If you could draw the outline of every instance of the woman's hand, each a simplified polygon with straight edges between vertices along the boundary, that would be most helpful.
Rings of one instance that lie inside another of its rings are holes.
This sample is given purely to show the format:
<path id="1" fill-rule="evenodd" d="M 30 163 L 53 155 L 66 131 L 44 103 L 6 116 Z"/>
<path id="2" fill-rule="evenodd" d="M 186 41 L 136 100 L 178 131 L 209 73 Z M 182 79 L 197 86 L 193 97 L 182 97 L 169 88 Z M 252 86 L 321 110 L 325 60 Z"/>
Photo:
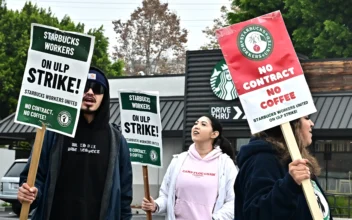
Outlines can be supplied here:
<path id="1" fill-rule="evenodd" d="M 142 208 L 144 211 L 148 211 L 155 212 L 157 208 L 157 206 L 153 198 L 151 196 L 149 200 L 148 200 L 145 198 L 143 199 L 142 204 Z"/>
<path id="2" fill-rule="evenodd" d="M 311 174 L 309 169 L 306 164 L 310 162 L 306 159 L 298 159 L 296 160 L 295 160 L 289 164 L 289 173 L 298 185 L 301 185 L 303 180 L 309 179 Z"/>

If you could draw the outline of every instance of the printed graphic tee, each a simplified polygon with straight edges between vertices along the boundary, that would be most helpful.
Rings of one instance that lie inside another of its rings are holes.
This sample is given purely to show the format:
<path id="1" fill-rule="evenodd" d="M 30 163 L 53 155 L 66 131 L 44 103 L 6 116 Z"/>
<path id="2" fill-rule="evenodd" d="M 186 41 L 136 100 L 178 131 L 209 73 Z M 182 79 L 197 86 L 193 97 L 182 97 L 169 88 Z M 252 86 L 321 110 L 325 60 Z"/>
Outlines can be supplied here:
<path id="1" fill-rule="evenodd" d="M 64 143 L 61 162 L 61 166 L 57 180 L 50 220 L 63 219 L 67 220 L 88 219 L 99 219 L 102 196 L 105 184 L 110 151 L 108 130 L 103 128 L 98 130 L 93 128 L 81 127 L 77 132 L 75 138 L 64 137 Z"/>
<path id="2" fill-rule="evenodd" d="M 202 159 L 192 144 L 189 150 L 189 155 L 184 162 L 181 169 L 176 182 L 175 214 L 176 220 L 190 220 L 188 219 L 196 220 L 211 219 L 213 210 L 218 193 L 218 165 L 219 157 L 222 153 L 218 147 L 203 158 Z"/>

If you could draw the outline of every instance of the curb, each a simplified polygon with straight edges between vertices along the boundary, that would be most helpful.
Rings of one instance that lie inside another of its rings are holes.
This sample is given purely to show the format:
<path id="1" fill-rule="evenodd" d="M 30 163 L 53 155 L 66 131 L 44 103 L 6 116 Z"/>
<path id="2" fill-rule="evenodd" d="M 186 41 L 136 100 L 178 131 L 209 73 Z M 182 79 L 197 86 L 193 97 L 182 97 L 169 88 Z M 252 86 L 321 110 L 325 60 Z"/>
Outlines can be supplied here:
<path id="1" fill-rule="evenodd" d="M 147 213 L 143 210 L 139 208 L 132 208 L 132 214 L 145 214 Z"/>
<path id="2" fill-rule="evenodd" d="M 3 212 L 12 211 L 12 207 L 0 207 L 0 211 Z"/>
<path id="3" fill-rule="evenodd" d="M 136 216 L 141 215 L 146 215 L 146 212 L 140 208 L 132 208 L 132 214 L 134 215 L 138 215 Z M 165 214 L 154 214 L 153 212 L 153 216 L 165 216 Z"/>

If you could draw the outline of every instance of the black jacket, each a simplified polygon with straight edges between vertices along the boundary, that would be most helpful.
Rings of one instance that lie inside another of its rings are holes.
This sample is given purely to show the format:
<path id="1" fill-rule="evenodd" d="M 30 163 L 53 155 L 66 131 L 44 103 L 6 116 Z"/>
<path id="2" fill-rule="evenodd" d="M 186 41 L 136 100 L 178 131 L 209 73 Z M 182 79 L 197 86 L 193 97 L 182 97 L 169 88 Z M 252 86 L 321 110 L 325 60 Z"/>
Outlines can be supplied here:
<path id="1" fill-rule="evenodd" d="M 81 114 L 76 134 L 84 129 L 92 129 L 91 133 L 86 135 L 94 135 L 96 129 L 106 131 L 103 137 L 96 137 L 109 139 L 106 143 L 109 148 L 105 185 L 103 191 L 102 200 L 100 209 L 99 220 L 128 220 L 132 218 L 131 208 L 132 196 L 132 168 L 128 146 L 126 141 L 116 126 L 109 124 L 110 112 L 110 105 L 109 88 L 107 88 L 101 105 L 93 121 L 88 124 Z M 35 185 L 38 189 L 38 195 L 33 206 L 38 207 L 32 219 L 37 220 L 49 219 L 52 208 L 56 184 L 60 173 L 61 162 L 63 154 L 64 141 L 67 137 L 53 132 L 47 131 L 45 135 Z M 25 182 L 28 174 L 31 157 L 28 162 L 20 177 L 20 184 Z"/>
<path id="2" fill-rule="evenodd" d="M 297 185 L 294 180 L 288 172 L 288 164 L 285 166 L 280 162 L 274 149 L 271 144 L 261 139 L 252 138 L 248 145 L 242 146 L 238 155 L 237 160 L 240 171 L 237 176 L 235 184 L 235 219 L 240 220 L 311 220 L 312 218 L 301 186 Z M 321 196 L 326 199 L 324 194 L 315 177 L 312 181 L 315 181 L 321 192 Z M 325 214 L 330 209 L 326 203 L 325 210 Z M 330 211 L 329 217 L 323 219 L 332 219 Z"/>

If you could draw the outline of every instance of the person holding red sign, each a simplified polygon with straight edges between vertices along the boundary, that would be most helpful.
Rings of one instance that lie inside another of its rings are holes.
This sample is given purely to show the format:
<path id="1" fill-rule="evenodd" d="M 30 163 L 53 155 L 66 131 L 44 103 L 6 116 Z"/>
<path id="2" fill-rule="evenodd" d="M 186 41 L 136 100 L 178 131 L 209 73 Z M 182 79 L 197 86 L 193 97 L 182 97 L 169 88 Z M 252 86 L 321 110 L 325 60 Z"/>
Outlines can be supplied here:
<path id="1" fill-rule="evenodd" d="M 242 146 L 237 157 L 238 166 L 240 170 L 235 185 L 235 192 L 236 196 L 235 205 L 236 220 L 281 220 L 285 219 L 304 220 L 312 219 L 301 185 L 303 180 L 310 179 L 320 208 L 323 214 L 325 220 L 332 219 L 328 203 L 323 191 L 317 180 L 320 170 L 317 160 L 308 152 L 307 148 L 312 142 L 312 129 L 314 125 L 312 121 L 306 116 L 290 122 L 293 131 L 303 159 L 292 161 L 283 135 L 279 126 L 264 131 L 257 134 L 250 140 L 249 144 Z"/>
<path id="2" fill-rule="evenodd" d="M 190 146 L 188 151 L 175 156 L 171 162 L 164 177 L 159 194 L 159 198 L 155 200 L 151 197 L 150 199 L 144 198 L 142 205 L 142 210 L 160 213 L 166 213 L 165 219 L 170 220 L 184 220 L 188 219 L 197 220 L 213 219 L 220 220 L 234 219 L 234 190 L 233 188 L 237 172 L 233 159 L 234 154 L 233 149 L 229 141 L 222 136 L 222 127 L 218 120 L 211 116 L 203 116 L 196 121 L 192 129 L 192 139 L 194 143 Z"/>

